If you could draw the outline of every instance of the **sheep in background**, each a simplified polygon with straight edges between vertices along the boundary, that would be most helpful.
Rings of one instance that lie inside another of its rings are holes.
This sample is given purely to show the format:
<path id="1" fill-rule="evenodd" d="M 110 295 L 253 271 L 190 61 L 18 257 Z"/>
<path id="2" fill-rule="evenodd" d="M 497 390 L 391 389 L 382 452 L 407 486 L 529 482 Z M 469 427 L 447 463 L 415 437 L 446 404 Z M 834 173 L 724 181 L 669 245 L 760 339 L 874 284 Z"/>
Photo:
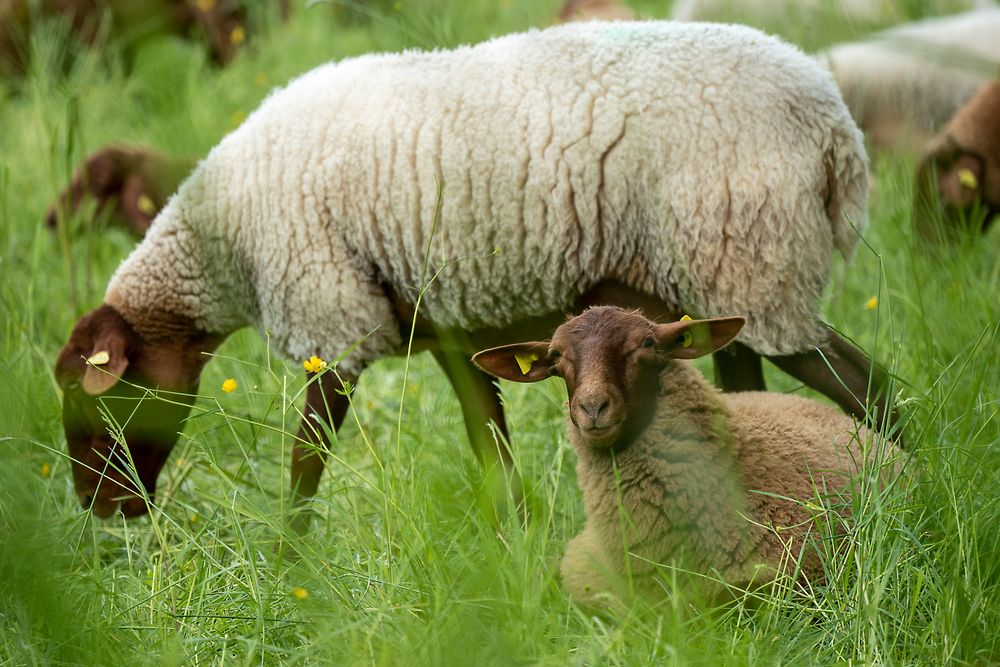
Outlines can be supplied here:
<path id="1" fill-rule="evenodd" d="M 568 392 L 567 430 L 578 459 L 577 478 L 583 491 L 586 519 L 584 531 L 568 543 L 561 568 L 564 582 L 573 600 L 588 608 L 608 605 L 608 596 L 625 597 L 629 590 L 650 595 L 665 592 L 660 570 L 671 563 L 742 588 L 766 584 L 783 573 L 815 581 L 823 575 L 816 539 L 817 492 L 828 496 L 842 513 L 849 510 L 852 482 L 865 459 L 861 446 L 869 436 L 853 419 L 828 406 L 798 396 L 761 392 L 721 394 L 685 361 L 714 352 L 729 343 L 745 324 L 742 316 L 655 324 L 637 311 L 595 306 L 558 327 L 549 342 L 525 342 L 482 351 L 472 359 L 479 367 L 497 377 L 518 382 L 536 382 L 556 375 L 565 381 Z M 891 444 L 877 441 L 879 457 L 890 458 L 895 452 Z"/>
<path id="2" fill-rule="evenodd" d="M 568 0 L 561 9 L 558 16 L 559 22 L 564 22 L 598 20 L 633 20 L 637 18 L 635 11 L 621 0 Z"/>
<path id="3" fill-rule="evenodd" d="M 855 120 L 876 145 L 889 147 L 901 143 L 918 151 L 987 81 L 996 76 L 1000 63 L 1000 8 L 994 7 L 947 17 L 930 19 L 909 24 L 877 34 L 868 40 L 834 46 L 819 57 L 832 71 Z"/>
<path id="4" fill-rule="evenodd" d="M 111 145 L 92 153 L 76 171 L 69 185 L 49 208 L 45 220 L 49 228 L 56 228 L 60 216 L 73 216 L 90 197 L 96 204 L 91 222 L 111 210 L 110 222 L 128 230 L 140 237 L 145 234 L 155 217 L 196 163 L 195 159 L 170 155 L 144 147 Z"/>
<path id="5" fill-rule="evenodd" d="M 337 372 L 352 383 L 372 360 L 400 352 L 415 319 L 417 348 L 432 347 L 450 380 L 468 383 L 459 395 L 472 445 L 483 458 L 497 452 L 486 421 L 505 427 L 495 384 L 463 355 L 510 338 L 509 331 L 547 333 L 568 309 L 604 303 L 641 307 L 653 317 L 675 318 L 684 311 L 710 315 L 740 310 L 749 316 L 736 353 L 715 358 L 726 389 L 762 388 L 761 354 L 855 414 L 890 424 L 884 376 L 877 376 L 869 396 L 870 359 L 817 320 L 834 250 L 849 255 L 866 220 L 866 158 L 861 138 L 829 74 L 795 48 L 747 27 L 663 22 L 589 22 L 515 34 L 451 51 L 371 55 L 317 68 L 276 92 L 203 160 L 156 219 L 145 238 L 112 276 L 103 305 L 79 320 L 57 360 L 56 377 L 64 392 L 64 423 L 79 499 L 101 516 L 145 513 L 159 470 L 175 441 L 208 354 L 244 325 L 269 331 L 271 347 L 286 357 L 332 359 L 349 348 Z M 309 386 L 303 423 L 292 456 L 292 485 L 301 500 L 315 493 L 324 465 L 324 429 L 313 427 L 312 414 L 337 429 L 349 406 L 337 376 L 325 372 Z M 144 489 L 116 470 L 101 474 L 116 447 L 95 407 L 98 400 L 121 422 Z M 184 394 L 183 400 L 133 402 L 136 385 Z M 433 264 L 448 262 L 423 294 L 419 316 L 415 318 L 416 286 L 426 285 L 425 254 Z"/>
<path id="6" fill-rule="evenodd" d="M 978 94 L 961 109 L 938 136 L 929 143 L 915 177 L 914 220 L 916 230 L 923 238 L 932 239 L 936 237 L 938 228 L 934 218 L 941 215 L 944 225 L 942 230 L 947 235 L 962 223 L 962 215 L 969 216 L 974 212 L 974 205 L 978 203 L 982 217 L 981 230 L 986 231 L 995 216 L 1000 213 L 1000 81 L 995 80 L 982 87 Z"/>

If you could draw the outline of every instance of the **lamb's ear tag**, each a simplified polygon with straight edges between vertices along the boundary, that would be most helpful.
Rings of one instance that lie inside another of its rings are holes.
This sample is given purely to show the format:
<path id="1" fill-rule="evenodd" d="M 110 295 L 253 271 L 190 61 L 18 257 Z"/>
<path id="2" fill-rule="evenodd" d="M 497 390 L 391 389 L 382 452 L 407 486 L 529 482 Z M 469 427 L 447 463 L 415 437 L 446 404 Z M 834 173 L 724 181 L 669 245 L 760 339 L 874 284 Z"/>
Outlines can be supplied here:
<path id="1" fill-rule="evenodd" d="M 978 188 L 978 180 L 975 174 L 969 168 L 962 168 L 958 170 L 957 175 L 959 183 L 964 189 L 974 190 Z"/>
<path id="2" fill-rule="evenodd" d="M 681 321 L 692 321 L 692 318 L 688 315 L 684 314 L 680 320 Z"/>
<path id="3" fill-rule="evenodd" d="M 515 353 L 514 357 L 523 375 L 527 375 L 531 368 L 533 362 L 540 358 L 538 354 L 533 352 L 527 354 Z"/>
<path id="4" fill-rule="evenodd" d="M 151 198 L 145 194 L 140 194 L 137 200 L 137 208 L 143 213 L 148 216 L 154 215 L 156 211 L 155 205 Z"/>
<path id="5" fill-rule="evenodd" d="M 92 355 L 86 360 L 87 364 L 94 366 L 101 366 L 110 362 L 110 355 L 108 351 L 102 350 Z"/>

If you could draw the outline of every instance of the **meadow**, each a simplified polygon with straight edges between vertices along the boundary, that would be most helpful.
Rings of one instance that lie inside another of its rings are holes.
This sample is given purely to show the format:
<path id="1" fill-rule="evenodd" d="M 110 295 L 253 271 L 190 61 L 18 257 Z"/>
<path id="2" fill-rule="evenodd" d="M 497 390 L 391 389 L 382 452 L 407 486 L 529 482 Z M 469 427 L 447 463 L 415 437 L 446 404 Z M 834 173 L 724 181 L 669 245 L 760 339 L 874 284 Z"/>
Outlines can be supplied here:
<path id="1" fill-rule="evenodd" d="M 557 576 L 562 547 L 583 526 L 582 504 L 562 420 L 565 391 L 560 382 L 504 387 L 515 459 L 530 492 L 530 520 L 491 506 L 488 481 L 468 445 L 457 401 L 429 355 L 380 361 L 363 374 L 320 488 L 311 532 L 298 536 L 287 524 L 289 455 L 306 388 L 300 362 L 270 355 L 265 335 L 245 329 L 226 341 L 205 371 L 194 411 L 160 480 L 157 508 L 148 518 L 99 520 L 80 508 L 72 487 L 52 366 L 76 318 L 101 302 L 104 284 L 136 241 L 122 230 L 73 222 L 57 234 L 41 224 L 47 207 L 85 154 L 109 142 L 137 142 L 180 154 L 203 155 L 275 87 L 319 63 L 372 51 L 452 46 L 551 22 L 557 1 L 403 0 L 393 2 L 299 4 L 289 24 L 266 24 L 228 69 L 211 67 L 198 47 L 173 39 L 152 40 L 131 53 L 82 49 L 54 24 L 34 34 L 32 68 L 24 81 L 0 85 L 0 664 L 370 664 L 497 665 L 790 664 L 998 664 L 1000 655 L 1000 229 L 928 250 L 913 244 L 910 220 L 914 155 L 873 154 L 870 224 L 850 263 L 838 259 L 824 308 L 827 320 L 897 374 L 910 454 L 902 483 L 858 497 L 846 536 L 826 553 L 827 581 L 797 594 L 782 586 L 709 608 L 680 594 L 659 602 L 639 602 L 612 616 L 589 615 L 568 601 Z M 811 50 L 869 28 L 844 22 L 805 23 L 784 16 L 769 28 Z M 781 391 L 806 391 L 769 366 L 768 386 Z M 665 2 L 635 3 L 648 16 L 665 16 Z M 926 9 L 912 0 L 900 4 L 914 17 Z M 220 389 L 228 377 L 238 382 L 232 394 Z"/>

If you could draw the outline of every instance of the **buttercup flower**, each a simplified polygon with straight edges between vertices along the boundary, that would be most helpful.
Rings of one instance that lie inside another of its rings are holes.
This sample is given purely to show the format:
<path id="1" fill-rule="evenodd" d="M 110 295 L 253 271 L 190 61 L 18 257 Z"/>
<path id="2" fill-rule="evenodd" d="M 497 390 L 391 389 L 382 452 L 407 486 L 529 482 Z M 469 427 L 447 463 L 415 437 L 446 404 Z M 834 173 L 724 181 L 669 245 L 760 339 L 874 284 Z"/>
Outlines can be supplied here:
<path id="1" fill-rule="evenodd" d="M 327 367 L 327 362 L 318 356 L 313 355 L 308 359 L 303 362 L 303 366 L 306 371 L 312 373 L 318 373 Z"/>
<path id="2" fill-rule="evenodd" d="M 237 26 L 230 32 L 230 42 L 234 45 L 238 45 L 244 42 L 246 37 L 245 30 L 242 26 Z"/>
<path id="3" fill-rule="evenodd" d="M 222 384 L 221 388 L 223 392 L 228 393 L 232 393 L 236 389 L 238 385 L 237 381 L 233 378 L 227 378 Z"/>
<path id="4" fill-rule="evenodd" d="M 42 477 L 48 477 L 51 471 L 51 466 L 48 462 L 42 464 L 40 471 Z"/>
<path id="5" fill-rule="evenodd" d="M 878 300 L 877 296 L 872 296 L 865 304 L 865 308 L 869 310 L 873 310 L 877 308 L 878 304 Z"/>
<path id="6" fill-rule="evenodd" d="M 307 590 L 301 587 L 297 587 L 292 590 L 293 597 L 299 600 L 304 600 L 308 598 L 309 594 Z"/>

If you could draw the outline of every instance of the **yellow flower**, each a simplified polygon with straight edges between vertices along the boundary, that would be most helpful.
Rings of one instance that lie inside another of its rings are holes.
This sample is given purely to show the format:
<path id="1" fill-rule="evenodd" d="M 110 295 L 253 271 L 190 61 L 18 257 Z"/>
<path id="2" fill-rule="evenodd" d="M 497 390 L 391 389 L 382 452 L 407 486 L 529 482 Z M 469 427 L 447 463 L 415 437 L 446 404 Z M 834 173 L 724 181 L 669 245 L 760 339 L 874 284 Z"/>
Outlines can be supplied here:
<path id="1" fill-rule="evenodd" d="M 256 74 L 254 78 L 254 83 L 259 86 L 265 86 L 268 82 L 268 78 L 266 72 L 261 71 Z"/>
<path id="2" fill-rule="evenodd" d="M 869 310 L 873 310 L 877 308 L 878 304 L 878 300 L 877 296 L 872 296 L 865 304 L 865 308 Z"/>
<path id="3" fill-rule="evenodd" d="M 156 211 L 155 205 L 151 198 L 145 194 L 141 194 L 137 200 L 137 206 L 140 211 L 148 216 L 152 216 Z"/>
<path id="4" fill-rule="evenodd" d="M 978 187 L 978 181 L 976 176 L 969 168 L 963 168 L 958 170 L 958 179 L 961 186 L 972 191 Z"/>
<path id="5" fill-rule="evenodd" d="M 210 11 L 214 8 L 215 4 L 215 0 L 196 0 L 195 4 L 200 11 L 206 12 Z"/>
<path id="6" fill-rule="evenodd" d="M 233 28 L 230 34 L 230 40 L 231 44 L 236 45 L 240 45 L 245 41 L 246 35 L 245 30 L 243 26 L 237 26 Z"/>
<path id="7" fill-rule="evenodd" d="M 42 477 L 48 477 L 51 471 L 51 466 L 48 462 L 42 464 L 40 471 Z"/>
<path id="8" fill-rule="evenodd" d="M 241 110 L 237 110 L 231 114 L 230 121 L 232 126 L 235 127 L 239 126 L 247 117 L 247 113 Z"/>
<path id="9" fill-rule="evenodd" d="M 303 366 L 306 371 L 312 373 L 318 373 L 327 367 L 327 362 L 318 356 L 313 355 L 308 359 L 303 362 Z"/>
<path id="10" fill-rule="evenodd" d="M 223 383 L 221 387 L 222 391 L 226 393 L 231 393 L 236 390 L 238 385 L 237 381 L 233 378 L 227 378 Z"/>
<path id="11" fill-rule="evenodd" d="M 309 594 L 307 590 L 301 587 L 297 587 L 292 590 L 293 597 L 299 600 L 304 600 L 308 598 Z"/>

